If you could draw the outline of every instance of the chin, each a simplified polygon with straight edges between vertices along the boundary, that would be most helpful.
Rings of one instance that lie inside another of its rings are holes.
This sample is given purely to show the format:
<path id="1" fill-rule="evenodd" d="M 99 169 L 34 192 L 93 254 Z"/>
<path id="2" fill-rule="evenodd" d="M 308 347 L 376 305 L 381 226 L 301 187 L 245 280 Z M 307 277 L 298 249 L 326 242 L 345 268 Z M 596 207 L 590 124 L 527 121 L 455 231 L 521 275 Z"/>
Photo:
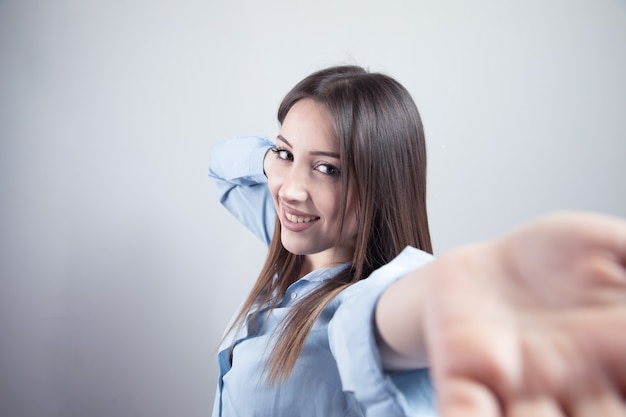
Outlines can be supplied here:
<path id="1" fill-rule="evenodd" d="M 295 246 L 291 245 L 287 245 L 283 244 L 283 247 L 289 252 L 294 255 L 308 255 L 316 253 L 316 252 L 309 250 L 305 248 Z"/>
<path id="2" fill-rule="evenodd" d="M 296 242 L 291 242 L 287 240 L 282 240 L 281 242 L 283 247 L 289 252 L 295 255 L 309 255 L 314 254 L 319 252 L 318 248 L 313 248 L 309 245 L 303 244 L 299 244 Z"/>

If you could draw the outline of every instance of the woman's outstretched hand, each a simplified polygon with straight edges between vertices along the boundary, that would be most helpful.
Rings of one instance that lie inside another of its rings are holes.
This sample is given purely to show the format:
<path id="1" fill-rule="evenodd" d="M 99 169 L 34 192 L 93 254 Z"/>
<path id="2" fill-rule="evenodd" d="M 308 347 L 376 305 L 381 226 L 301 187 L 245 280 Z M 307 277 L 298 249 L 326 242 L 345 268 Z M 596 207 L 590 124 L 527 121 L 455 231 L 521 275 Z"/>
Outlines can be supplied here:
<path id="1" fill-rule="evenodd" d="M 612 217 L 587 214 L 557 214 L 535 221 L 495 241 L 466 247 L 444 256 L 426 267 L 430 276 L 423 318 L 425 343 L 438 395 L 441 417 L 505 416 L 510 417 L 599 417 L 626 416 L 626 222 Z"/>

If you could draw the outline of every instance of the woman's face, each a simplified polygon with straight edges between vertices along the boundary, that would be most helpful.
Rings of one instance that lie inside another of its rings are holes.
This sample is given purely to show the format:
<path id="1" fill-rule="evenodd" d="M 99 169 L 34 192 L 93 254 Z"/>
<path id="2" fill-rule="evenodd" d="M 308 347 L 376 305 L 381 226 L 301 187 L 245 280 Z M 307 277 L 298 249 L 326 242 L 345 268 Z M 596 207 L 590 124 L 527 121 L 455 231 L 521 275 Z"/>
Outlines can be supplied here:
<path id="1" fill-rule="evenodd" d="M 310 99 L 302 99 L 293 105 L 282 124 L 276 143 L 277 147 L 266 157 L 271 159 L 265 166 L 269 185 L 281 224 L 281 238 L 283 246 L 292 253 L 305 256 L 309 266 L 313 269 L 351 260 L 355 249 L 357 224 L 353 198 L 348 198 L 342 234 L 338 246 L 337 239 L 341 215 L 340 210 L 342 195 L 341 166 L 339 156 L 339 143 L 333 135 L 328 110 L 323 106 Z"/>

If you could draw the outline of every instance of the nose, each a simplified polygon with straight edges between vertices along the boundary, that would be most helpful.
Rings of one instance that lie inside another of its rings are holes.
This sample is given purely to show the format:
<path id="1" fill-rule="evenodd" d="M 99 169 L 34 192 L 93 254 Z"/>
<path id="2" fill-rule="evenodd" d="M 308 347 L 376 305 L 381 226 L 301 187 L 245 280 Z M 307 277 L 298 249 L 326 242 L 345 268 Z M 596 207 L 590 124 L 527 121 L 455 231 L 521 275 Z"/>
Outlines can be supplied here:
<path id="1" fill-rule="evenodd" d="M 285 175 L 283 181 L 279 190 L 278 195 L 281 199 L 287 202 L 291 201 L 294 202 L 302 202 L 308 200 L 308 175 L 306 170 L 293 165 Z"/>

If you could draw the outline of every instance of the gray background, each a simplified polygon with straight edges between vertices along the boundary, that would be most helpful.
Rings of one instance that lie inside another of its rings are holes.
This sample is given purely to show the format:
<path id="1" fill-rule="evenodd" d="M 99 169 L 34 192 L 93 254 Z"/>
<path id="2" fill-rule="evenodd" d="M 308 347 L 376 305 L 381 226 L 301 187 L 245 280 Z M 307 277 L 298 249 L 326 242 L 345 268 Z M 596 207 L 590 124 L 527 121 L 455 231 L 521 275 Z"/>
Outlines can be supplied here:
<path id="1" fill-rule="evenodd" d="M 312 71 L 333 64 L 354 63 L 393 75 L 412 92 L 423 116 L 429 145 L 429 203 L 435 249 L 440 253 L 465 242 L 492 237 L 536 215 L 557 209 L 595 210 L 626 216 L 624 188 L 626 145 L 626 2 L 617 0 L 451 1 L 194 1 L 88 1 L 0 0 L 0 417 L 79 416 L 210 416 L 216 376 L 213 353 L 225 324 L 255 278 L 266 250 L 217 204 L 214 187 L 205 176 L 210 147 L 218 139 L 245 134 L 276 135 L 275 111 L 281 98 L 294 83 Z"/>

